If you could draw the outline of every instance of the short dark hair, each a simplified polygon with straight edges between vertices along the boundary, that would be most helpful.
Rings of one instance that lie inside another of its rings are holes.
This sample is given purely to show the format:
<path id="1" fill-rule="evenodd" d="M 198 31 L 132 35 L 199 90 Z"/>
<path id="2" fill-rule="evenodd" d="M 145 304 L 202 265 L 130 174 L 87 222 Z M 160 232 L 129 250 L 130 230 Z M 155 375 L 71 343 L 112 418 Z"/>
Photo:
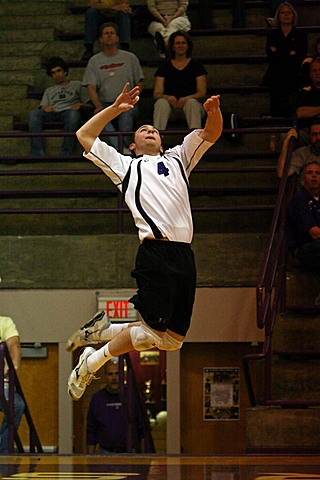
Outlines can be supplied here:
<path id="1" fill-rule="evenodd" d="M 102 24 L 100 28 L 100 36 L 102 35 L 104 28 L 109 27 L 115 28 L 114 29 L 115 31 L 118 36 L 119 36 L 119 30 L 117 24 L 113 22 L 106 22 Z"/>
<path id="2" fill-rule="evenodd" d="M 59 67 L 61 67 L 68 75 L 69 69 L 67 65 L 64 60 L 60 57 L 50 57 L 48 61 L 46 67 L 46 72 L 48 76 L 52 76 L 51 70 L 54 68 Z"/>
<path id="3" fill-rule="evenodd" d="M 183 36 L 187 42 L 188 44 L 187 57 L 191 57 L 192 52 L 193 48 L 193 42 L 190 36 L 187 32 L 181 30 L 177 30 L 170 35 L 168 42 L 168 50 L 169 56 L 170 58 L 174 58 L 175 54 L 173 50 L 174 41 L 177 36 Z"/>
<path id="4" fill-rule="evenodd" d="M 320 168 L 320 163 L 318 161 L 314 160 L 307 162 L 303 167 L 302 166 L 301 175 L 303 175 L 305 171 L 310 165 L 315 164 L 319 166 Z"/>

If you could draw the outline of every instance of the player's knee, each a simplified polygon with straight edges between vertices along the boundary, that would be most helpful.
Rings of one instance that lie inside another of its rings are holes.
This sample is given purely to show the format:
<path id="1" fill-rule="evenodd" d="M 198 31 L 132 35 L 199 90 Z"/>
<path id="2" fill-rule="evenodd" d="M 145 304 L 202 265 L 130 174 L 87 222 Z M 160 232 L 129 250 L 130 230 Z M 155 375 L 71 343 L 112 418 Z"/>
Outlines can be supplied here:
<path id="1" fill-rule="evenodd" d="M 178 350 L 182 347 L 183 343 L 174 338 L 166 332 L 162 338 L 160 343 L 158 347 L 160 350 L 173 351 Z"/>
<path id="2" fill-rule="evenodd" d="M 132 344 L 135 350 L 140 351 L 147 350 L 156 347 L 158 347 L 161 342 L 161 337 L 152 331 L 148 326 L 142 324 L 139 326 L 134 326 L 130 328 L 130 333 Z"/>

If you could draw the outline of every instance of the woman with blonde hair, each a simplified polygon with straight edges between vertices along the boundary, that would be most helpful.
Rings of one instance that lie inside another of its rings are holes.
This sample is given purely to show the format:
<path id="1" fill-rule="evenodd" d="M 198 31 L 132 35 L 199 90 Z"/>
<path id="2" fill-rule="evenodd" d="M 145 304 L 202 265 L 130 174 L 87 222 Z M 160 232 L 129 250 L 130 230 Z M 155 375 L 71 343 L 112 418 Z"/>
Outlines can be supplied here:
<path id="1" fill-rule="evenodd" d="M 275 20 L 277 28 L 271 29 L 268 33 L 266 44 L 266 52 L 268 59 L 269 66 L 266 72 L 262 83 L 269 88 L 270 100 L 270 115 L 276 117 L 287 117 L 293 116 L 294 112 L 293 103 L 293 96 L 299 87 L 299 79 L 302 61 L 306 57 L 308 45 L 307 39 L 307 35 L 296 27 L 298 20 L 298 15 L 294 7 L 288 2 L 284 2 L 279 5 L 275 15 Z"/>

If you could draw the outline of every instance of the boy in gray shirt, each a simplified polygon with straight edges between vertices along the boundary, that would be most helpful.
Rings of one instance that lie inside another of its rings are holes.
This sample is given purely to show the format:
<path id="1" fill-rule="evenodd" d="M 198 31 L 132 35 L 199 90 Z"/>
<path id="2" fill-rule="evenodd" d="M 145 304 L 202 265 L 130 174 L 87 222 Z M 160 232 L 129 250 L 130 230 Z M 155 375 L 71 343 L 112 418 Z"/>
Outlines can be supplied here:
<path id="1" fill-rule="evenodd" d="M 62 57 L 53 57 L 49 59 L 46 71 L 49 76 L 55 81 L 56 85 L 47 88 L 44 93 L 38 109 L 34 110 L 29 113 L 29 132 L 41 132 L 45 121 L 63 121 L 64 132 L 74 132 L 79 128 L 81 121 L 81 109 L 90 107 L 87 102 L 90 100 L 87 92 L 80 81 L 71 81 L 67 80 L 68 68 Z M 75 135 L 64 137 L 60 151 L 61 155 L 72 155 L 76 141 Z M 44 156 L 43 137 L 31 137 L 31 155 L 38 156 Z"/>

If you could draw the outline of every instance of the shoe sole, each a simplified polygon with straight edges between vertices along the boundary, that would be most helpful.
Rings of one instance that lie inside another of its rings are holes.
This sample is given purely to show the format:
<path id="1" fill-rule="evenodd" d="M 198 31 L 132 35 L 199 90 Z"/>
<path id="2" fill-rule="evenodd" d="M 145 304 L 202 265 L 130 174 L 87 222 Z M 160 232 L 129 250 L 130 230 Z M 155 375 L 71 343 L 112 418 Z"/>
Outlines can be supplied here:
<path id="1" fill-rule="evenodd" d="M 72 400 L 77 401 L 79 401 L 82 397 L 84 393 L 86 388 L 83 390 L 82 394 L 78 397 L 74 396 L 70 387 L 68 383 L 68 393 Z M 85 362 L 88 357 L 81 359 L 84 353 L 84 351 L 83 351 L 78 358 L 77 364 L 76 365 L 74 369 L 74 371 L 77 367 L 79 370 L 84 362 Z M 95 352 L 91 352 L 91 354 L 93 353 Z M 73 382 L 72 385 L 74 385 Z M 94 348 L 93 350 L 95 351 Z M 71 374 L 69 377 L 70 378 Z"/>
<path id="2" fill-rule="evenodd" d="M 78 348 L 78 345 L 75 345 L 74 342 L 77 337 L 79 337 L 79 331 L 83 330 L 87 328 L 92 327 L 96 324 L 97 321 L 99 321 L 104 318 L 105 314 L 104 310 L 94 315 L 94 317 L 88 321 L 85 325 L 71 335 L 71 336 L 68 340 L 66 346 L 66 351 L 70 352 Z M 88 346 L 90 344 L 96 344 L 99 342 L 88 342 Z"/>

